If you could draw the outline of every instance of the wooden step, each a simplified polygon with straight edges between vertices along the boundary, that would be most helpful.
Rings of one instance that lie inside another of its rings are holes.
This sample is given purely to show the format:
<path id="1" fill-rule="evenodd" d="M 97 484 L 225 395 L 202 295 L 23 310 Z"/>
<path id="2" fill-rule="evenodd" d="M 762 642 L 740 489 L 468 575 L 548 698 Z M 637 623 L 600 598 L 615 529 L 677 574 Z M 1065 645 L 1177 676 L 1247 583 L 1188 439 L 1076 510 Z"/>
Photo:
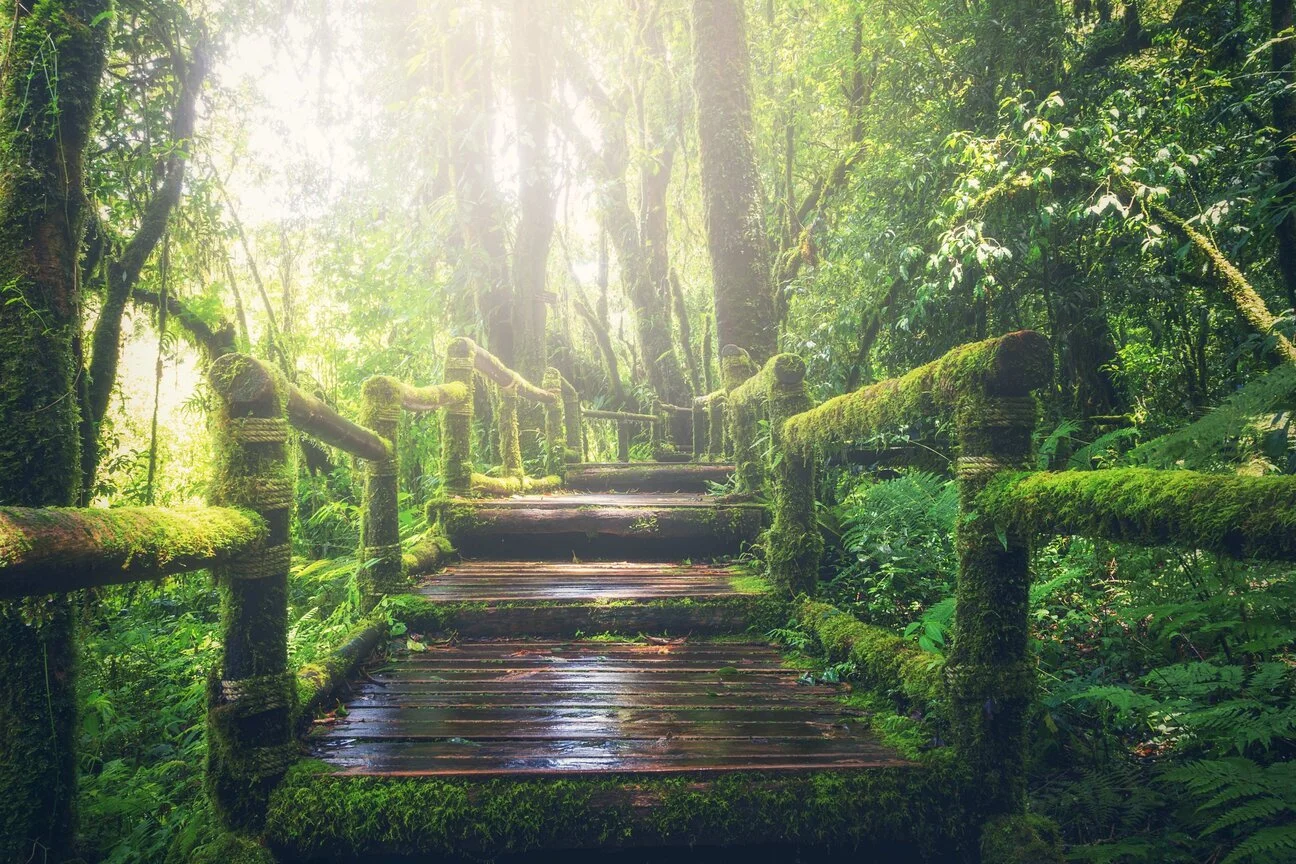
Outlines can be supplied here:
<path id="1" fill-rule="evenodd" d="M 761 505 L 722 503 L 703 495 L 682 493 L 633 494 L 629 493 L 585 493 L 517 496 L 506 499 L 453 499 L 440 505 L 440 521 L 452 544 L 465 556 L 502 559 L 545 558 L 560 560 L 603 558 L 620 558 L 651 561 L 709 557 L 736 554 L 757 538 L 765 522 L 765 510 Z"/>
<path id="2" fill-rule="evenodd" d="M 670 463 L 581 463 L 568 466 L 563 480 L 570 489 L 596 492 L 603 491 L 676 492 L 705 492 L 714 484 L 725 484 L 733 472 L 732 464 L 712 463 Z"/>
<path id="3" fill-rule="evenodd" d="M 610 632 L 682 635 L 715 635 L 743 632 L 769 593 L 768 586 L 730 566 L 615 561 L 578 563 L 547 561 L 474 560 L 457 563 L 422 579 L 412 592 L 436 603 L 436 613 L 418 624 L 440 632 L 455 632 L 467 637 L 500 638 L 522 635 L 555 638 Z"/>
<path id="4" fill-rule="evenodd" d="M 778 652 L 764 644 L 686 642 L 669 645 L 591 642 L 500 641 L 467 643 L 398 656 L 358 684 L 343 716 L 312 735 L 312 750 L 340 775 L 492 777 L 602 773 L 615 774 L 709 773 L 737 771 L 792 772 L 873 768 L 906 764 L 869 731 L 858 713 L 842 707 L 834 687 L 799 685 L 800 671 L 785 667 Z"/>

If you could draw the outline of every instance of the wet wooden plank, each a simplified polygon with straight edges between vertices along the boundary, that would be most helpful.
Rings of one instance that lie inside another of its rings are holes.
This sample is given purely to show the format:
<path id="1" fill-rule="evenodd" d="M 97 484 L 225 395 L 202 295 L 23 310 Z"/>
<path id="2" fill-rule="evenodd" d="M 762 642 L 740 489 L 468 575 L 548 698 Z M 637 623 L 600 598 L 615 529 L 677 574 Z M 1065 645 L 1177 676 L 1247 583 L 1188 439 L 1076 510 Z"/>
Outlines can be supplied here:
<path id="1" fill-rule="evenodd" d="M 766 643 L 690 642 L 662 645 L 628 642 L 509 640 L 467 642 L 394 658 L 387 667 L 374 671 L 344 712 L 311 738 L 315 753 L 344 773 L 487 776 L 568 772 L 701 772 L 739 770 L 797 771 L 903 764 L 896 754 L 876 741 L 857 711 L 846 710 L 837 699 L 839 688 L 797 684 L 801 672 L 783 667 L 781 655 Z"/>
<path id="2" fill-rule="evenodd" d="M 714 597 L 694 597 L 702 602 L 670 607 L 657 607 L 640 604 L 611 605 L 598 602 L 573 602 L 561 605 L 525 605 L 526 601 L 518 601 L 508 606 L 456 609 L 440 619 L 441 629 L 464 637 L 503 638 L 523 633 L 541 637 L 566 638 L 578 633 L 641 633 L 654 635 L 701 636 L 740 633 L 747 627 L 749 607 L 745 605 L 747 595 L 730 594 Z"/>
<path id="3" fill-rule="evenodd" d="M 839 770 L 849 768 L 900 767 L 910 764 L 879 744 L 851 739 L 636 739 L 581 742 L 542 741 L 470 742 L 356 742 L 319 750 L 326 760 L 342 773 L 360 775 L 416 776 L 423 775 L 512 775 L 597 772 L 673 773 L 740 770 L 781 771 Z"/>
<path id="4" fill-rule="evenodd" d="M 441 684 L 427 685 L 422 692 L 411 692 L 411 687 L 395 690 L 367 684 L 364 691 L 353 694 L 348 703 L 348 710 L 352 711 L 375 707 L 424 707 L 449 708 L 470 712 L 495 708 L 621 710 L 630 704 L 636 709 L 662 711 L 695 708 L 707 708 L 719 710 L 802 710 L 822 707 L 812 694 L 785 693 L 776 690 L 755 692 L 745 689 L 734 692 L 628 693 L 551 692 L 547 691 L 518 692 L 512 689 L 501 692 L 445 692 Z"/>
<path id="5" fill-rule="evenodd" d="M 469 739 L 475 741 L 584 741 L 644 739 L 659 740 L 779 738 L 784 739 L 819 738 L 850 738 L 851 734 L 842 720 L 796 718 L 781 720 L 726 721 L 702 723 L 687 721 L 553 720 L 481 722 L 458 717 L 444 720 L 423 720 L 415 716 L 417 709 L 391 709 L 392 717 L 368 718 L 369 712 L 358 713 L 318 733 L 319 738 L 428 740 Z"/>

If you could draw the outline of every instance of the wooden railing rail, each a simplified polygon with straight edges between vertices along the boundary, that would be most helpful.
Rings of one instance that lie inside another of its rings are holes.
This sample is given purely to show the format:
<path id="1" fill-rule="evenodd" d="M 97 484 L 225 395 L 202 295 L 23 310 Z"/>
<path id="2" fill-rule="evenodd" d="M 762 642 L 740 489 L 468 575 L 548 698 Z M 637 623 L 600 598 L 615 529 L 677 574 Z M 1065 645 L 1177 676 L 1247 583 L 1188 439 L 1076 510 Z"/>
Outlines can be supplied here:
<path id="1" fill-rule="evenodd" d="M 221 507 L 191 507 L 168 509 L 153 507 L 31 509 L 0 507 L 0 600 L 67 592 L 88 588 L 145 581 L 229 563 L 237 557 L 255 552 L 268 535 L 267 523 L 253 512 Z"/>

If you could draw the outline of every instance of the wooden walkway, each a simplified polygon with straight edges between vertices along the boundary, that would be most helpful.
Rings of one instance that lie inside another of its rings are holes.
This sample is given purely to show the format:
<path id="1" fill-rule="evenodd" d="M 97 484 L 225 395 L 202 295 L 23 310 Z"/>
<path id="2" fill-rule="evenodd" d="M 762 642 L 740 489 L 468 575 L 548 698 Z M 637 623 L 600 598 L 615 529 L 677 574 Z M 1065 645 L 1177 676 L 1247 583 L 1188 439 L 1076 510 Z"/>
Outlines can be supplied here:
<path id="1" fill-rule="evenodd" d="M 394 650 L 353 684 L 344 708 L 317 724 L 308 746 L 328 767 L 328 783 L 381 777 L 418 796 L 422 778 L 456 784 L 468 797 L 530 795 L 562 778 L 589 784 L 588 798 L 575 791 L 564 839 L 607 820 L 626 820 L 615 843 L 662 842 L 653 811 L 682 795 L 707 795 L 724 784 L 757 791 L 786 811 L 778 825 L 759 824 L 764 808 L 702 830 L 711 843 L 742 845 L 766 834 L 782 836 L 781 825 L 809 806 L 803 797 L 824 771 L 862 791 L 849 806 L 868 809 L 906 776 L 911 765 L 876 738 L 862 713 L 847 706 L 845 688 L 810 682 L 761 637 L 785 612 L 763 581 L 724 561 L 757 537 L 765 516 L 762 506 L 722 503 L 697 491 L 662 491 L 701 481 L 697 476 L 637 466 L 618 480 L 617 466 L 589 466 L 584 479 L 595 491 L 450 502 L 442 523 L 467 559 L 422 578 L 414 590 L 434 612 L 405 621 L 422 638 L 415 650 Z M 377 790 L 355 819 L 388 819 L 386 799 Z M 410 851 L 377 844 L 370 848 L 386 853 Z M 527 834 L 527 848 L 549 843 Z M 685 775 L 685 787 L 661 786 Z M 723 473 L 707 466 L 706 483 Z M 530 831 L 508 822 L 503 832 Z M 878 785 L 877 771 L 892 778 Z M 896 824 L 899 837 L 911 826 Z"/>

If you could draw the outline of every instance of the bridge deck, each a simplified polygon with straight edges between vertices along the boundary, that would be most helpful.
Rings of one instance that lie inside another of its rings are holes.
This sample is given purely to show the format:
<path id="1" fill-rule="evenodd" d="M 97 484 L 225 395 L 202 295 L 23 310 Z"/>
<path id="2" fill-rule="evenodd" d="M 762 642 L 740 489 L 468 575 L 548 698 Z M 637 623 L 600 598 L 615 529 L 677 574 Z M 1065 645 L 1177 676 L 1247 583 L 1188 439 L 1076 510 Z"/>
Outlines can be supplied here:
<path id="1" fill-rule="evenodd" d="M 359 685 L 343 716 L 311 739 L 315 754 L 343 775 L 494 776 L 583 773 L 701 773 L 746 770 L 786 772 L 872 768 L 907 764 L 875 739 L 857 713 L 844 708 L 834 687 L 800 685 L 800 671 L 785 668 L 777 651 L 763 644 L 690 642 L 663 644 L 585 641 L 483 641 L 402 655 Z"/>

